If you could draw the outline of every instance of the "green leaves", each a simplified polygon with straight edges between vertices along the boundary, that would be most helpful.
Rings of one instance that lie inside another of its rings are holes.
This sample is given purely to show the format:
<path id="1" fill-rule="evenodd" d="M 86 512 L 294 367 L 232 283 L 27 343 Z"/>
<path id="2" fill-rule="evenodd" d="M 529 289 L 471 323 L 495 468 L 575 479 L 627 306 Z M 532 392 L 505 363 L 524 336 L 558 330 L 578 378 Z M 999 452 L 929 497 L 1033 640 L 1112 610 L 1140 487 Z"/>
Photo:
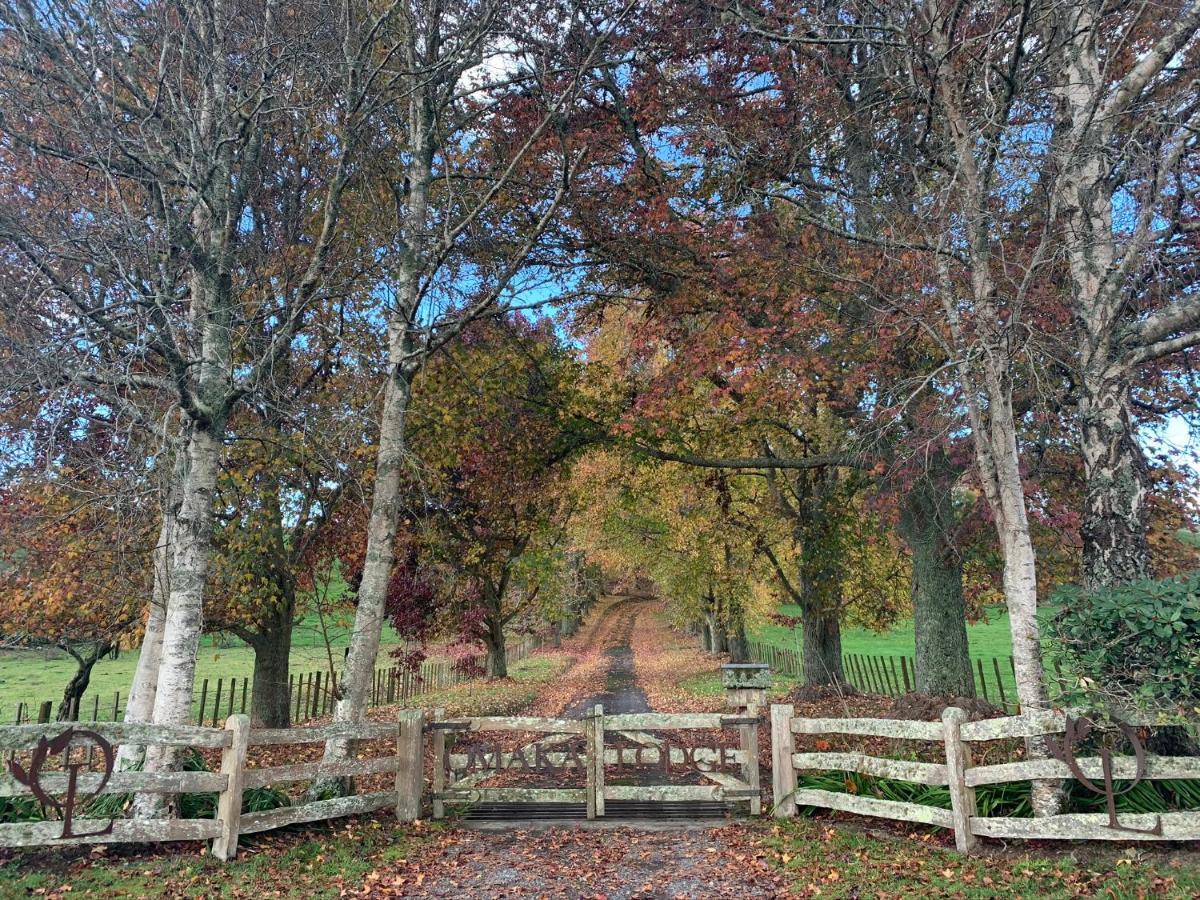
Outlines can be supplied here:
<path id="1" fill-rule="evenodd" d="M 1064 687 L 1069 701 L 1112 700 L 1154 710 L 1191 711 L 1200 705 L 1200 571 L 1189 575 L 1163 579 L 1146 579 L 1125 585 L 1088 592 L 1072 587 L 1060 589 L 1058 596 L 1063 608 L 1053 622 L 1056 634 L 1072 681 Z"/>

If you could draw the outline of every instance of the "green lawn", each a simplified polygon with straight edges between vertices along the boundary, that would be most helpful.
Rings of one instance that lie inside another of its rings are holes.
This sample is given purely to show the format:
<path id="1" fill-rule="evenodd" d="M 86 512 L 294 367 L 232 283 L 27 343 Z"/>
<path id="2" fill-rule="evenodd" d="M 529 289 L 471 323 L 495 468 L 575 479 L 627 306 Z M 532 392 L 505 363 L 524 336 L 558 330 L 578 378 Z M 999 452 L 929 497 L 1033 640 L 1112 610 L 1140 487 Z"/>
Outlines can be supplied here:
<path id="1" fill-rule="evenodd" d="M 1009 661 L 1011 645 L 1007 610 L 1000 607 L 989 607 L 983 620 L 968 624 L 967 629 L 972 660 L 982 660 L 990 699 L 996 701 L 994 657 L 998 660 L 1007 700 L 1013 703 L 1016 693 Z M 843 654 L 894 657 L 897 668 L 901 656 L 912 658 L 915 649 L 912 621 L 905 619 L 889 630 L 880 632 L 860 627 L 843 627 L 841 634 Z M 773 623 L 766 623 L 750 630 L 750 639 L 799 652 L 801 648 L 800 628 L 792 629 Z M 791 616 L 799 616 L 801 611 L 797 605 L 780 606 L 780 613 Z M 1040 614 L 1044 621 L 1052 612 L 1044 609 Z"/>
<path id="2" fill-rule="evenodd" d="M 34 708 L 43 701 L 52 700 L 56 707 L 64 688 L 76 669 L 74 661 L 65 653 L 55 650 L 0 650 L 0 724 L 14 720 L 18 702 Z M 253 651 L 240 640 L 230 637 L 207 635 L 203 639 L 197 662 L 197 691 L 204 678 L 210 679 L 210 690 L 215 690 L 216 679 L 250 678 L 253 668 Z M 106 659 L 96 665 L 81 709 L 84 717 L 90 717 L 94 697 L 100 697 L 100 718 L 109 718 L 117 691 L 122 710 L 137 661 L 137 650 L 120 653 L 117 660 Z M 324 637 L 316 616 L 309 616 L 296 625 L 293 637 L 291 668 L 295 674 L 329 669 Z M 338 663 L 349 643 L 349 622 L 328 626 L 328 634 Z M 399 642 L 391 628 L 385 628 L 380 665 L 385 665 L 386 654 Z"/>
<path id="3" fill-rule="evenodd" d="M 843 627 L 841 634 L 844 653 L 896 655 L 912 656 L 914 652 L 913 626 L 911 620 L 904 620 L 888 631 L 878 632 L 859 627 Z M 1011 651 L 1009 624 L 1007 611 L 998 607 L 987 608 L 985 620 L 968 624 L 968 639 L 972 657 L 980 657 L 989 660 L 993 655 L 1006 660 Z M 799 650 L 800 629 L 791 629 L 768 622 L 753 631 L 752 638 L 780 646 Z M 779 611 L 788 616 L 800 616 L 800 607 L 793 605 L 783 605 Z"/>

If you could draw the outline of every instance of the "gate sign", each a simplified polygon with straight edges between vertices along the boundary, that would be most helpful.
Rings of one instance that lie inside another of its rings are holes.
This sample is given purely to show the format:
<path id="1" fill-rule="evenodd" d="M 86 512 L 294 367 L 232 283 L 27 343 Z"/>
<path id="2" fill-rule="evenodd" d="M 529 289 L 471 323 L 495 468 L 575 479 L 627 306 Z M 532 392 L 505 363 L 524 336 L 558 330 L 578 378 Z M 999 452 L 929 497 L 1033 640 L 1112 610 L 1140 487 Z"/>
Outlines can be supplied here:
<path id="1" fill-rule="evenodd" d="M 114 827 L 114 820 L 109 820 L 107 825 L 99 830 L 81 833 L 72 831 L 74 810 L 78 802 L 77 791 L 78 772 L 85 766 L 82 762 L 70 762 L 69 752 L 72 742 L 77 738 L 89 741 L 100 750 L 104 761 L 104 771 L 95 791 L 85 799 L 90 799 L 100 794 L 112 775 L 115 759 L 112 745 L 94 731 L 77 729 L 70 727 L 52 739 L 42 736 L 33 751 L 28 771 L 14 760 L 9 762 L 10 772 L 16 780 L 30 789 L 34 797 L 45 806 L 53 807 L 62 816 L 63 826 L 59 839 L 86 837 L 110 834 Z M 67 788 L 65 797 L 61 801 L 54 798 L 41 784 L 42 768 L 48 758 L 67 752 Z"/>
<path id="2" fill-rule="evenodd" d="M 467 751 L 465 766 L 457 770 L 464 773 L 495 772 L 520 770 L 532 773 L 551 775 L 571 769 L 584 770 L 586 752 L 572 747 L 564 751 L 550 752 L 546 746 L 538 744 L 518 748 L 510 752 L 504 752 L 498 742 L 493 742 L 490 747 L 472 746 Z M 663 741 L 655 747 L 638 746 L 616 750 L 616 761 L 606 767 L 619 771 L 658 768 L 666 775 L 673 774 L 672 753 L 681 760 L 684 770 L 708 772 L 740 771 L 740 762 L 734 758 L 732 749 L 724 747 L 700 748 Z M 653 752 L 655 759 L 644 759 L 646 752 Z"/>
<path id="3" fill-rule="evenodd" d="M 1135 829 L 1120 825 L 1117 816 L 1115 801 L 1116 797 L 1133 789 L 1145 777 L 1146 759 L 1145 748 L 1138 737 L 1135 729 L 1127 723 L 1114 719 L 1114 724 L 1133 749 L 1135 758 L 1135 773 L 1128 786 L 1119 792 L 1115 789 L 1113 775 L 1113 761 L 1110 749 L 1103 746 L 1099 750 L 1104 785 L 1098 786 L 1085 775 L 1076 756 L 1077 745 L 1086 740 L 1096 728 L 1095 723 L 1087 718 L 1074 718 L 1067 716 L 1065 722 L 1065 730 L 1061 743 L 1047 742 L 1051 755 L 1068 765 L 1074 777 L 1089 790 L 1105 796 L 1108 819 L 1107 827 L 1114 830 L 1140 834 L 1163 835 L 1161 816 L 1157 818 L 1155 826 L 1150 829 Z"/>

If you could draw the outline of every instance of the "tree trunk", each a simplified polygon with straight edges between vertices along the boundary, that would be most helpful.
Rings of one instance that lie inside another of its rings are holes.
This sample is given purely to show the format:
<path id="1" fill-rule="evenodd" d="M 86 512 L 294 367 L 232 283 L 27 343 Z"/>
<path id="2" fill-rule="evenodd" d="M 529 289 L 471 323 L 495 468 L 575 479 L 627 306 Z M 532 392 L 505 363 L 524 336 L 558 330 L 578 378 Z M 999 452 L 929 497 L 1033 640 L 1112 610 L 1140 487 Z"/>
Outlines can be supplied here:
<path id="1" fill-rule="evenodd" d="M 839 685 L 845 682 L 842 659 L 839 616 L 835 613 L 825 613 L 812 606 L 803 610 L 802 617 L 803 651 L 803 675 L 805 686 Z"/>
<path id="2" fill-rule="evenodd" d="M 289 664 L 295 608 L 294 595 L 289 593 L 286 600 L 263 621 L 255 634 L 246 636 L 255 653 L 252 679 L 253 685 L 251 723 L 253 727 L 288 728 L 290 723 Z"/>
<path id="3" fill-rule="evenodd" d="M 153 556 L 154 581 L 140 650 L 123 717 L 126 723 L 148 723 L 152 721 L 162 652 L 167 606 L 171 583 L 170 574 L 174 550 L 173 542 L 177 511 L 178 488 L 186 471 L 184 454 L 176 450 L 171 479 L 163 494 L 160 532 Z M 145 764 L 145 746 L 138 744 L 121 744 L 118 750 L 115 766 L 116 771 L 140 770 Z M 135 800 L 135 808 L 149 808 L 155 804 L 155 799 L 146 793 Z"/>
<path id="4" fill-rule="evenodd" d="M 977 405 L 972 405 L 972 425 L 976 432 L 975 449 L 985 491 L 992 511 L 1003 556 L 1003 587 L 1009 616 L 1016 686 L 1022 714 L 1050 708 L 1042 660 L 1037 605 L 1036 557 L 1030 534 L 1013 409 L 1005 377 L 993 369 L 985 369 L 989 405 L 985 415 Z M 1033 782 L 1031 800 L 1035 815 L 1053 815 L 1060 810 L 1063 798 L 1060 781 L 1042 780 Z M 1027 755 L 1031 760 L 1048 756 L 1045 736 L 1026 739 Z"/>
<path id="5" fill-rule="evenodd" d="M 153 707 L 154 724 L 185 725 L 190 722 L 197 652 L 203 625 L 203 598 L 210 556 L 214 498 L 222 447 L 211 426 L 207 428 L 193 426 L 186 445 L 187 465 L 179 490 L 180 504 L 174 528 L 170 586 L 163 629 L 162 651 Z M 151 746 L 146 753 L 147 771 L 164 771 L 175 767 L 180 752 L 178 748 Z M 159 814 L 174 803 L 174 798 L 162 797 L 163 803 L 149 798 L 138 811 L 141 817 Z"/>
<path id="6" fill-rule="evenodd" d="M 739 622 L 728 634 L 727 643 L 730 663 L 743 663 L 750 662 L 747 638 L 744 625 Z"/>
<path id="7" fill-rule="evenodd" d="M 502 622 L 494 618 L 488 624 L 488 628 L 484 640 L 487 649 L 486 664 L 486 675 L 490 678 L 508 678 L 506 651 L 506 639 Z"/>
<path id="8" fill-rule="evenodd" d="M 1086 498 L 1081 529 L 1084 585 L 1089 589 L 1132 582 L 1150 575 L 1150 554 L 1146 531 L 1147 465 L 1136 438 L 1129 400 L 1134 376 L 1117 336 L 1130 314 L 1124 309 L 1128 279 L 1112 279 L 1119 263 L 1113 217 L 1111 137 L 1117 122 L 1095 112 L 1120 80 L 1109 75 L 1098 51 L 1105 39 L 1102 15 L 1093 2 L 1064 6 L 1063 34 L 1069 36 L 1061 53 L 1061 68 L 1054 90 L 1057 100 L 1055 201 L 1064 225 L 1062 239 L 1070 279 L 1073 319 L 1077 334 L 1080 447 L 1084 463 Z"/>
<path id="9" fill-rule="evenodd" d="M 96 642 L 85 652 L 79 653 L 69 648 L 65 648 L 76 661 L 77 667 L 76 671 L 65 687 L 62 701 L 57 712 L 57 721 L 77 721 L 81 700 L 90 683 L 90 677 L 95 664 L 103 657 L 111 653 L 113 644 L 106 640 Z"/>
<path id="10" fill-rule="evenodd" d="M 1079 404 L 1080 436 L 1085 475 L 1086 497 L 1081 533 L 1083 548 L 1083 582 L 1088 589 L 1129 583 L 1151 576 L 1146 509 L 1148 467 L 1141 449 L 1137 444 L 1129 402 L 1129 386 L 1124 378 L 1090 377 L 1084 376 Z"/>
<path id="11" fill-rule="evenodd" d="M 921 474 L 903 500 L 898 529 L 910 548 L 912 556 L 913 608 L 915 647 L 916 691 L 928 695 L 974 697 L 975 691 L 967 636 L 962 564 L 951 538 L 954 521 L 951 493 L 957 473 L 948 470 L 945 458 L 934 461 L 930 471 Z"/>
<path id="12" fill-rule="evenodd" d="M 578 630 L 580 618 L 578 614 L 573 613 L 569 613 L 562 623 L 561 629 L 563 636 L 570 637 L 576 634 Z"/>
<path id="13" fill-rule="evenodd" d="M 396 364 L 387 382 L 383 404 L 376 464 L 376 473 L 363 570 L 357 594 L 356 613 L 341 685 L 343 693 L 337 705 L 334 718 L 336 722 L 361 722 L 365 717 L 384 620 L 384 606 L 393 563 L 406 443 L 406 421 L 412 385 Z M 324 762 L 344 761 L 349 758 L 350 743 L 343 739 L 332 739 L 325 745 Z M 334 787 L 328 779 L 317 779 L 308 794 L 315 797 L 328 794 Z"/>
<path id="14" fill-rule="evenodd" d="M 706 649 L 710 652 L 724 655 L 728 650 L 728 643 L 726 631 L 716 612 L 711 611 L 705 614 Z"/>

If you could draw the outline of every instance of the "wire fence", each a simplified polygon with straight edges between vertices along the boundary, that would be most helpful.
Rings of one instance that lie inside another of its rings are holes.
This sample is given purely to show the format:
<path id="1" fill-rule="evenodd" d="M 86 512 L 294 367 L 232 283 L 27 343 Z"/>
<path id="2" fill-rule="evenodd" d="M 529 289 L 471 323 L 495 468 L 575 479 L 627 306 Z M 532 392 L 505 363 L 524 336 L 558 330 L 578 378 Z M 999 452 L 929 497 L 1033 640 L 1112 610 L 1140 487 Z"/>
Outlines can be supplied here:
<path id="1" fill-rule="evenodd" d="M 901 696 L 915 690 L 915 664 L 912 657 L 903 655 L 846 653 L 842 658 L 844 676 L 851 686 L 863 692 L 893 696 Z M 1015 688 L 1015 668 L 1011 657 L 993 657 L 972 657 L 972 667 L 977 695 L 1006 711 L 1019 712 Z M 756 661 L 768 663 L 773 671 L 797 677 L 803 676 L 803 655 L 797 650 L 753 640 L 748 642 L 749 655 Z"/>
<path id="2" fill-rule="evenodd" d="M 421 695 L 444 689 L 477 677 L 472 673 L 481 670 L 484 657 L 480 654 L 457 662 L 446 659 L 426 660 L 416 669 L 405 669 L 398 666 L 376 667 L 368 701 L 370 707 L 400 703 Z M 252 710 L 253 688 L 250 677 L 231 677 L 204 678 L 193 695 L 194 724 L 216 726 L 229 715 Z M 288 684 L 288 706 L 293 724 L 332 714 L 338 698 L 338 673 L 324 670 L 290 674 Z M 123 718 L 127 696 L 116 690 L 111 696 L 95 694 L 83 698 L 75 704 L 65 721 L 117 722 Z M 50 722 L 55 716 L 62 700 L 44 700 L 32 703 L 21 702 L 16 705 L 14 724 Z M 542 647 L 543 639 L 537 635 L 527 635 L 507 645 L 506 660 L 509 667 Z"/>

